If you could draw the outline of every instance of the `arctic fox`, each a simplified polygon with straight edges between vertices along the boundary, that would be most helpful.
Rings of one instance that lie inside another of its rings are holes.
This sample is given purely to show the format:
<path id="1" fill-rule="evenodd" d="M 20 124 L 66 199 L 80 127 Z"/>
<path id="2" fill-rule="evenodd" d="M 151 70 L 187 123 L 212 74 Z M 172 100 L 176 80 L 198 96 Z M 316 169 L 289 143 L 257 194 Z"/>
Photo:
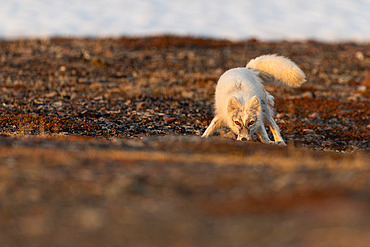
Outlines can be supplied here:
<path id="1" fill-rule="evenodd" d="M 264 55 L 251 60 L 244 68 L 236 68 L 228 70 L 220 77 L 216 87 L 215 96 L 215 116 L 202 136 L 206 138 L 211 135 L 214 131 L 223 126 L 228 127 L 237 135 L 237 140 L 251 140 L 255 133 L 261 141 L 265 143 L 272 143 L 286 145 L 280 134 L 280 130 L 273 118 L 274 114 L 274 97 L 264 89 L 262 82 L 272 82 L 277 81 L 289 86 L 298 87 L 306 81 L 305 75 L 299 67 L 293 62 L 287 58 L 276 55 Z M 274 142 L 270 140 L 265 128 L 265 124 L 270 128 L 274 138 Z"/>

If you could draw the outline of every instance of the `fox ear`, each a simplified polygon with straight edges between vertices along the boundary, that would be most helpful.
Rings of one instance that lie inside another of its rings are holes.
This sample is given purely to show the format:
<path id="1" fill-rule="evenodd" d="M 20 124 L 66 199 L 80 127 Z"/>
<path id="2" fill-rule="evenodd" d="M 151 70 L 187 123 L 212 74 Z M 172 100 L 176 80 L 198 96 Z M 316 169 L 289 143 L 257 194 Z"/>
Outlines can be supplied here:
<path id="1" fill-rule="evenodd" d="M 249 102 L 249 105 L 250 109 L 257 110 L 255 111 L 260 111 L 261 107 L 259 98 L 256 96 L 255 96 L 251 98 Z"/>
<path id="2" fill-rule="evenodd" d="M 230 112 L 234 111 L 234 110 L 242 107 L 242 106 L 238 99 L 234 97 L 232 97 L 229 99 L 228 106 L 228 111 Z"/>

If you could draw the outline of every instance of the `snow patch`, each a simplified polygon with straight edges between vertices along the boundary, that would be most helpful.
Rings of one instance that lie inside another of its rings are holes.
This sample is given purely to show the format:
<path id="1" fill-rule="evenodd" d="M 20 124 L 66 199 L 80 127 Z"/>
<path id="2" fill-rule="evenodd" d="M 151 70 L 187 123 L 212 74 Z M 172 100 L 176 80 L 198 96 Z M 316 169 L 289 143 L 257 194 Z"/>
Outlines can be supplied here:
<path id="1" fill-rule="evenodd" d="M 369 27 L 370 21 L 370 1 L 366 0 L 277 0 L 214 0 L 210 1 L 204 0 L 195 1 L 181 0 L 59 0 L 52 1 L 46 0 L 3 0 L 0 9 L 0 38 L 40 37 L 57 36 L 80 36 L 100 37 L 129 35 L 127 36 L 166 34 L 221 38 L 237 40 L 251 38 L 256 38 L 266 40 L 286 40 L 315 39 L 325 41 L 370 41 Z"/>

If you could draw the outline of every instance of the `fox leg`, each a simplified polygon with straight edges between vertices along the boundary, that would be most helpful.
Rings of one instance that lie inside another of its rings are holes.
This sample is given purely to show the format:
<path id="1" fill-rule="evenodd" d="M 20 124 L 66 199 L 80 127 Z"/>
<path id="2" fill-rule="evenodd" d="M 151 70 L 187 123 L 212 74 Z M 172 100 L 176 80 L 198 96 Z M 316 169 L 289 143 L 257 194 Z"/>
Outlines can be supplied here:
<path id="1" fill-rule="evenodd" d="M 286 144 L 281 136 L 279 127 L 278 127 L 276 123 L 272 117 L 270 117 L 267 122 L 268 122 L 267 124 L 269 127 L 274 137 L 275 142 L 278 144 L 280 144 L 286 146 Z"/>
<path id="2" fill-rule="evenodd" d="M 212 120 L 210 124 L 202 136 L 204 138 L 206 138 L 212 134 L 219 128 L 221 127 L 221 120 L 219 116 L 217 114 Z"/>
<path id="3" fill-rule="evenodd" d="M 262 124 L 257 132 L 257 134 L 259 138 L 262 141 L 260 142 L 266 143 L 273 144 L 274 142 L 270 140 L 267 133 L 265 128 L 263 124 Z"/>

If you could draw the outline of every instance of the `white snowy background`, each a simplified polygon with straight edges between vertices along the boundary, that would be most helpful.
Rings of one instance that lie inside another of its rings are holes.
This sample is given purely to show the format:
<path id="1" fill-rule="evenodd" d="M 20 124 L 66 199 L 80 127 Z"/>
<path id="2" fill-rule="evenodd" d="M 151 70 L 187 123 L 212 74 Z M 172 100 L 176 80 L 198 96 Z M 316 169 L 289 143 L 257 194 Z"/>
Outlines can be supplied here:
<path id="1" fill-rule="evenodd" d="M 182 35 L 190 35 L 204 37 L 225 38 L 235 40 L 254 38 L 265 40 L 291 40 L 314 39 L 324 41 L 349 41 L 370 42 L 370 0 L 67 0 L 2 0 L 0 6 L 0 39 L 29 38 L 43 38 L 52 36 L 97 37 L 115 37 L 125 35 L 130 36 L 163 34 Z"/>

